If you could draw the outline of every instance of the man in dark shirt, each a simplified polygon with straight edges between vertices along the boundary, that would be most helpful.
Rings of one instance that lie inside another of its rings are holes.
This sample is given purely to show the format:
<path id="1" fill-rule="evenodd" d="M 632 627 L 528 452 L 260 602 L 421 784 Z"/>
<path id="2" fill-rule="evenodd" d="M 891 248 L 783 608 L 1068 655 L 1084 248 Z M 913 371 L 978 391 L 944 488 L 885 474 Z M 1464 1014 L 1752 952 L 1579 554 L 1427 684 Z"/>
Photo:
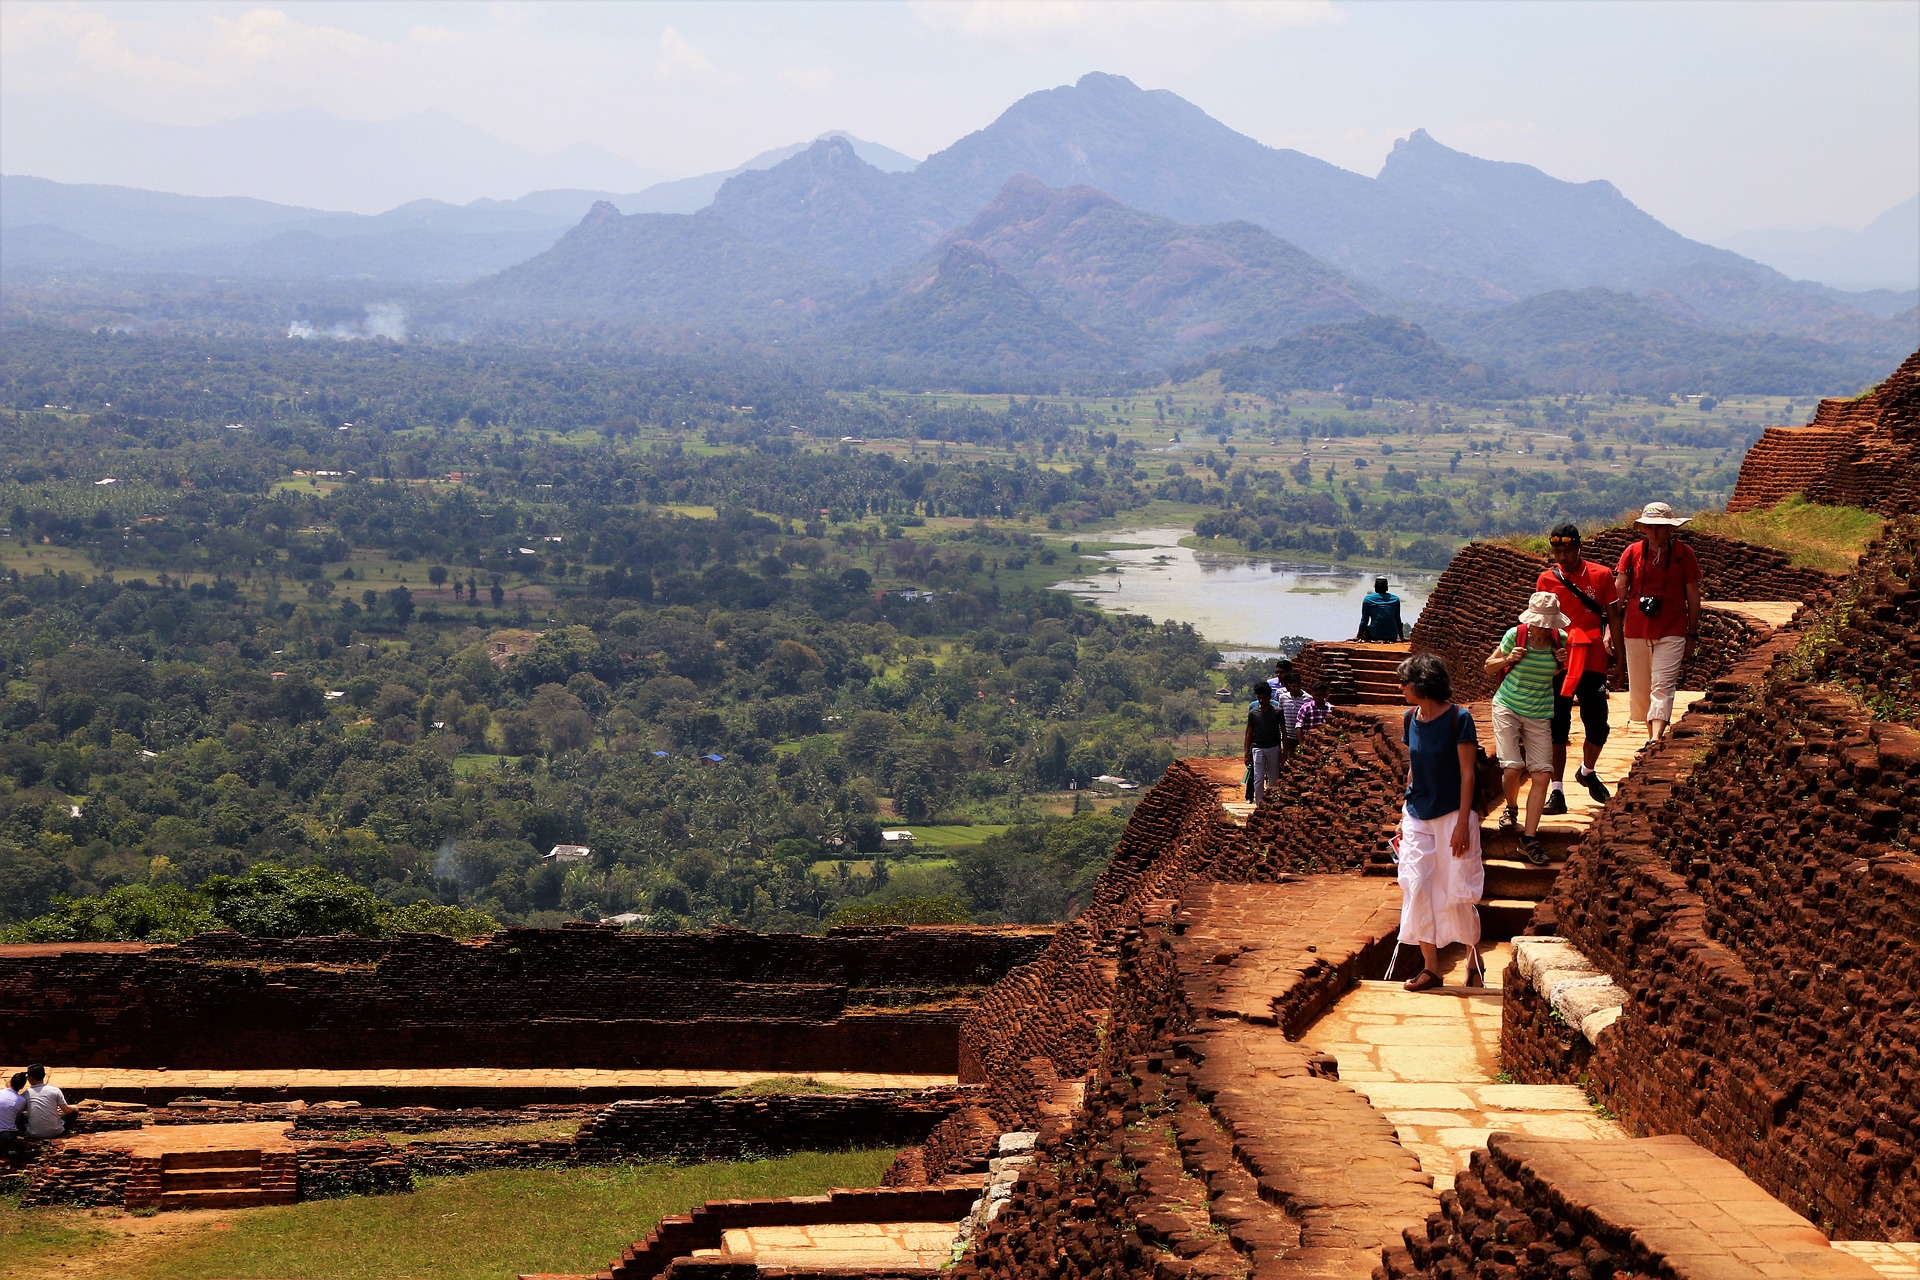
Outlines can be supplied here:
<path id="1" fill-rule="evenodd" d="M 1363 599 L 1361 618 L 1356 640 L 1396 642 L 1401 639 L 1402 626 L 1399 597 L 1390 592 L 1388 580 L 1383 576 L 1374 581 L 1374 591 Z"/>
<path id="2" fill-rule="evenodd" d="M 1255 686 L 1256 702 L 1249 708 L 1243 742 L 1244 761 L 1252 771 L 1251 798 L 1255 804 L 1261 803 L 1267 785 L 1276 778 L 1280 766 L 1285 736 L 1285 715 L 1275 704 L 1271 687 L 1263 681 Z"/>

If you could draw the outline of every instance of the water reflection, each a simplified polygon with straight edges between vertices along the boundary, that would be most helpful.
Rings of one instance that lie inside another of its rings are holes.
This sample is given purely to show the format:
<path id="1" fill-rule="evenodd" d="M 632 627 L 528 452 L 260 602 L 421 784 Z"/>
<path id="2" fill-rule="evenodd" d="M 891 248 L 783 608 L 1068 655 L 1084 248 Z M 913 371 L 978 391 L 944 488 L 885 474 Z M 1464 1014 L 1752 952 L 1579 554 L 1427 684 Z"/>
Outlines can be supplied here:
<path id="1" fill-rule="evenodd" d="M 1103 533 L 1102 539 L 1140 545 L 1100 555 L 1118 569 L 1056 584 L 1057 588 L 1090 601 L 1106 611 L 1191 623 L 1201 634 L 1224 649 L 1249 656 L 1264 654 L 1283 636 L 1304 636 L 1314 639 L 1351 639 L 1357 628 L 1361 603 L 1376 576 L 1386 575 L 1403 602 L 1403 619 L 1409 624 L 1419 615 L 1438 574 L 1367 569 L 1191 550 L 1178 545 L 1190 528 L 1152 528 Z"/>

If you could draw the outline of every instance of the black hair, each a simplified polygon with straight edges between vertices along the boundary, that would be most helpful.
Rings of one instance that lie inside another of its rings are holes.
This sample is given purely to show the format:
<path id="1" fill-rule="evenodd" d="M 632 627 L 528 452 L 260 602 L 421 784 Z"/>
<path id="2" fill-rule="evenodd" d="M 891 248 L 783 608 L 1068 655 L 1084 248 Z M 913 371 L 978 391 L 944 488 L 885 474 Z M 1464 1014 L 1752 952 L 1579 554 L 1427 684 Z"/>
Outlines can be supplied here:
<path id="1" fill-rule="evenodd" d="M 1258 683 L 1254 686 L 1256 698 L 1263 702 L 1271 700 L 1272 690 L 1270 685 L 1263 681 Z"/>
<path id="2" fill-rule="evenodd" d="M 1283 683 L 1298 683 L 1301 678 L 1297 671 L 1289 667 L 1283 676 Z"/>
<path id="3" fill-rule="evenodd" d="M 17 1092 L 28 1082 L 28 1076 L 26 1072 L 22 1071 L 13 1074 L 9 1081 L 9 1087 Z"/>
<path id="4" fill-rule="evenodd" d="M 1577 544 L 1581 542 L 1581 535 L 1577 526 L 1571 523 L 1563 523 L 1553 528 L 1549 536 L 1551 540 L 1567 540 Z"/>
<path id="5" fill-rule="evenodd" d="M 27 1078 L 32 1083 L 39 1083 L 45 1080 L 46 1072 L 45 1066 L 40 1064 L 30 1064 L 27 1070 Z"/>
<path id="6" fill-rule="evenodd" d="M 1412 655 L 1401 663 L 1397 670 L 1398 680 L 1404 685 L 1410 685 L 1417 697 L 1434 701 L 1451 702 L 1452 692 L 1451 676 L 1446 664 L 1439 655 L 1429 652 L 1420 652 Z"/>
<path id="7" fill-rule="evenodd" d="M 1384 576 L 1378 577 L 1374 580 L 1374 588 L 1376 592 L 1384 594 L 1388 591 L 1389 585 L 1388 579 Z"/>

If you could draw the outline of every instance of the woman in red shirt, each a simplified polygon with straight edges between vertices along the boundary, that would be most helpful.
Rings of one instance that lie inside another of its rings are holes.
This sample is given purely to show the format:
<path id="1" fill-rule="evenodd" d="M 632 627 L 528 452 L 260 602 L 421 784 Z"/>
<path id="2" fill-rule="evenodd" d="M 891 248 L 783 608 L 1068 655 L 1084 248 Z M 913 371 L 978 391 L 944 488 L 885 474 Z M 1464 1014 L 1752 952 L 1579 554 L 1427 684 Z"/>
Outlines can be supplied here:
<path id="1" fill-rule="evenodd" d="M 1700 566 L 1691 548 L 1673 538 L 1673 532 L 1690 518 L 1676 517 L 1668 503 L 1647 503 L 1635 523 L 1643 538 L 1624 549 L 1615 572 L 1616 591 L 1623 604 L 1631 720 L 1645 721 L 1650 745 L 1664 738 L 1672 717 L 1673 698 L 1683 664 L 1692 655 L 1696 641 L 1702 595 Z"/>

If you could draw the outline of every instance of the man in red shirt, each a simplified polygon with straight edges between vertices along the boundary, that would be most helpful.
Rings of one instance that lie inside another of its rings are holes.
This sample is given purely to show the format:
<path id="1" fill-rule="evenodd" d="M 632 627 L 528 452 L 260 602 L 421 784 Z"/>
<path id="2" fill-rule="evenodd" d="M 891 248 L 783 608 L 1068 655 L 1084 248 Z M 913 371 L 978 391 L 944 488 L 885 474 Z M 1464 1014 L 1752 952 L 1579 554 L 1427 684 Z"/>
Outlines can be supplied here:
<path id="1" fill-rule="evenodd" d="M 1635 523 L 1643 538 L 1625 547 L 1617 567 L 1615 585 L 1623 604 L 1631 719 L 1646 722 L 1649 744 L 1663 740 L 1672 717 L 1673 698 L 1684 662 L 1693 655 L 1702 603 L 1702 574 L 1693 549 L 1672 536 L 1689 518 L 1676 517 L 1667 503 L 1647 503 Z"/>
<path id="2" fill-rule="evenodd" d="M 1553 779 L 1543 812 L 1556 815 L 1567 811 L 1563 782 L 1574 705 L 1579 705 L 1584 733 L 1583 762 L 1574 777 L 1598 803 L 1605 803 L 1611 794 L 1595 771 L 1601 750 L 1609 735 L 1607 678 L 1615 641 L 1620 629 L 1620 608 L 1613 574 L 1604 567 L 1581 558 L 1581 534 L 1571 523 L 1556 526 L 1549 538 L 1552 563 L 1536 580 L 1535 591 L 1553 591 L 1569 621 L 1568 670 L 1557 692 L 1551 725 Z"/>

